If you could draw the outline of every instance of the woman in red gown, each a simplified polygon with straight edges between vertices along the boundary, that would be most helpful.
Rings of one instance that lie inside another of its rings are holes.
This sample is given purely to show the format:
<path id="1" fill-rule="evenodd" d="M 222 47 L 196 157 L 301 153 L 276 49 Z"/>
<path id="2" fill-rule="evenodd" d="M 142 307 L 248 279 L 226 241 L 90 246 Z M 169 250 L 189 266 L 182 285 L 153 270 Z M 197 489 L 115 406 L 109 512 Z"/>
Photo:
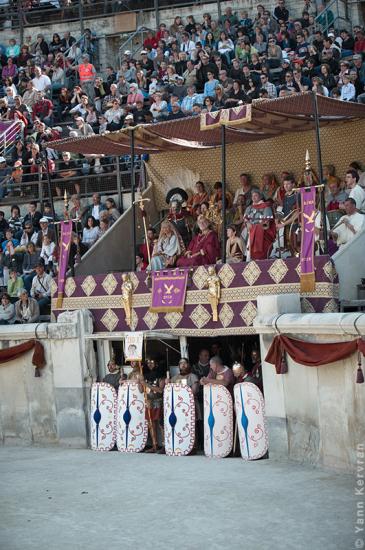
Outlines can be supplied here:
<path id="1" fill-rule="evenodd" d="M 204 216 L 200 215 L 198 218 L 197 222 L 200 232 L 198 235 L 194 236 L 190 243 L 186 252 L 177 262 L 177 267 L 185 267 L 215 264 L 220 256 L 220 247 L 218 237 L 215 231 L 211 230 L 209 226 L 209 221 Z"/>

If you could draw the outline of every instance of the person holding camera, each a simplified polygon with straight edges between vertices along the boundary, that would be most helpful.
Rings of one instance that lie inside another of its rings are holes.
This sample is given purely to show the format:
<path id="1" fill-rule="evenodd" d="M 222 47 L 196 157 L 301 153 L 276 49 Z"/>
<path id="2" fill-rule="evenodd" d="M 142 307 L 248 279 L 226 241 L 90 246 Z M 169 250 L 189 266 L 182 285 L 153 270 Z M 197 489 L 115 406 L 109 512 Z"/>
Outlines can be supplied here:
<path id="1" fill-rule="evenodd" d="M 51 300 L 51 287 L 52 277 L 45 272 L 44 262 L 40 261 L 35 269 L 36 275 L 33 279 L 30 293 L 32 298 L 34 298 L 38 303 L 39 308 L 41 312 L 49 307 Z"/>

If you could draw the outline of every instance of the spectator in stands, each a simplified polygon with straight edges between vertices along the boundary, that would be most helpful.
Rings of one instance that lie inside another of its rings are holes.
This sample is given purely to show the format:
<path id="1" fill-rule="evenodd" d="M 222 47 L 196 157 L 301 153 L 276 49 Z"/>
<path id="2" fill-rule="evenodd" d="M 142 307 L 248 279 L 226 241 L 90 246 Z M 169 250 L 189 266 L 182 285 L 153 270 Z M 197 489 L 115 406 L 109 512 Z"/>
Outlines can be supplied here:
<path id="1" fill-rule="evenodd" d="M 22 100 L 23 100 L 23 104 L 30 110 L 32 110 L 34 105 L 37 101 L 37 91 L 32 80 L 28 80 L 26 86 L 26 90 L 23 95 Z"/>
<path id="2" fill-rule="evenodd" d="M 83 230 L 82 243 L 86 248 L 90 248 L 98 239 L 100 235 L 99 228 L 98 224 L 93 216 L 87 216 L 86 224 Z"/>
<path id="3" fill-rule="evenodd" d="M 40 220 L 40 230 L 38 233 L 38 237 L 36 246 L 41 249 L 42 245 L 44 236 L 48 236 L 51 241 L 55 241 L 55 235 L 54 230 L 49 227 L 49 220 L 47 217 L 43 216 Z"/>
<path id="4" fill-rule="evenodd" d="M 46 74 L 42 73 L 42 69 L 38 66 L 36 66 L 34 70 L 35 76 L 32 80 L 35 89 L 39 92 L 48 93 L 51 89 L 51 80 Z M 39 98 L 39 96 L 36 97 Z"/>
<path id="5" fill-rule="evenodd" d="M 42 216 L 41 211 L 40 213 L 37 209 L 37 202 L 31 200 L 28 204 L 28 212 L 24 217 L 23 223 L 25 228 L 28 222 L 33 226 L 33 227 L 37 232 L 40 228 L 39 222 Z"/>
<path id="6" fill-rule="evenodd" d="M 120 213 L 113 198 L 107 198 L 105 202 L 105 206 L 107 210 L 106 210 L 108 214 L 110 225 L 111 225 L 116 222 L 119 217 L 120 217 Z"/>
<path id="7" fill-rule="evenodd" d="M 42 121 L 47 126 L 51 126 L 53 121 L 53 103 L 49 99 L 45 98 L 43 93 L 39 90 L 36 95 L 36 101 L 33 107 L 33 117 L 38 119 Z"/>
<path id="8" fill-rule="evenodd" d="M 14 304 L 17 300 L 19 295 L 20 290 L 24 287 L 24 283 L 22 277 L 18 276 L 17 270 L 13 268 L 12 267 L 9 271 L 9 278 L 7 284 L 7 292 L 10 297 L 10 301 Z"/>
<path id="9" fill-rule="evenodd" d="M 2 79 L 4 84 L 6 84 L 5 80 L 8 78 L 15 79 L 18 73 L 17 66 L 15 65 L 12 57 L 8 57 L 7 64 L 3 66 L 2 71 Z"/>
<path id="10" fill-rule="evenodd" d="M 274 84 L 270 82 L 267 74 L 261 74 L 260 78 L 261 82 L 261 89 L 266 90 L 270 99 L 276 98 L 277 96 L 277 92 L 276 88 Z"/>
<path id="11" fill-rule="evenodd" d="M 32 298 L 29 294 L 25 288 L 20 291 L 19 299 L 15 305 L 15 318 L 16 316 L 15 324 L 21 324 L 34 323 L 39 321 L 40 312 L 39 305 L 36 299 Z"/>
<path id="12" fill-rule="evenodd" d="M 40 256 L 40 251 L 36 250 L 36 246 L 33 242 L 29 242 L 26 247 L 26 253 L 24 254 L 22 267 L 23 277 L 24 286 L 29 293 L 31 288 L 33 279 L 36 274 L 35 269 L 39 262 Z"/>
<path id="13" fill-rule="evenodd" d="M 85 54 L 82 57 L 82 61 L 80 64 L 75 66 L 75 68 L 78 71 L 81 88 L 92 102 L 94 98 L 94 87 L 96 75 L 96 71 L 94 65 L 90 61 L 89 55 Z"/>
<path id="14" fill-rule="evenodd" d="M 92 204 L 88 206 L 85 214 L 86 218 L 92 215 L 94 219 L 98 221 L 100 217 L 101 212 L 106 210 L 106 206 L 101 201 L 101 197 L 99 193 L 94 193 L 92 197 Z"/>
<path id="15" fill-rule="evenodd" d="M 52 271 L 54 260 L 55 247 L 55 243 L 54 243 L 47 234 L 43 238 L 42 246 L 40 254 L 40 260 L 43 262 L 46 272 L 49 273 Z"/>
<path id="16" fill-rule="evenodd" d="M 104 116 L 108 122 L 107 126 L 107 130 L 112 131 L 118 130 L 122 127 L 123 123 L 123 119 L 124 111 L 120 105 L 119 99 L 115 98 L 112 102 L 112 106 L 104 114 Z"/>
<path id="17" fill-rule="evenodd" d="M 20 242 L 20 247 L 25 249 L 29 243 L 32 243 L 36 245 L 38 238 L 38 233 L 30 221 L 25 221 L 24 224 L 24 231 L 21 237 Z"/>
<path id="18" fill-rule="evenodd" d="M 14 323 L 16 318 L 15 315 L 15 307 L 13 303 L 11 303 L 10 297 L 8 293 L 3 293 L 1 297 L 0 310 L 0 325 L 9 325 Z"/>
<path id="19" fill-rule="evenodd" d="M 77 177 L 78 173 L 76 162 L 72 160 L 69 152 L 62 152 L 62 161 L 59 163 L 58 168 L 57 177 L 63 179 L 66 183 L 68 179 Z M 70 187 L 67 183 L 61 188 L 60 184 L 58 182 L 55 187 L 56 189 L 57 196 L 63 196 L 65 190 L 70 191 L 69 187 Z M 80 184 L 74 181 L 72 181 L 73 186 L 77 195 L 80 193 Z"/>
<path id="20" fill-rule="evenodd" d="M 8 165 L 7 167 L 6 159 L 2 156 L 0 156 L 0 200 L 4 198 L 6 196 L 7 192 L 7 186 L 10 180 L 11 173 L 11 169 Z"/>
<path id="21" fill-rule="evenodd" d="M 70 130 L 74 133 L 74 137 L 79 136 L 86 136 L 94 134 L 94 132 L 90 124 L 86 123 L 82 117 L 76 117 L 75 119 L 76 129 L 72 129 Z"/>
<path id="22" fill-rule="evenodd" d="M 156 92 L 153 97 L 153 102 L 150 108 L 150 111 L 152 115 L 154 121 L 157 121 L 162 119 L 166 117 L 168 113 L 167 104 L 167 102 L 162 99 L 162 93 L 160 92 Z"/>
<path id="23" fill-rule="evenodd" d="M 350 83 L 350 77 L 348 74 L 344 74 L 343 77 L 343 83 L 341 89 L 341 97 L 340 97 L 342 101 L 354 101 L 356 96 L 356 92 L 355 87 L 351 81 Z"/>
<path id="24" fill-rule="evenodd" d="M 8 228 L 9 227 L 8 224 L 7 220 L 5 219 L 5 215 L 4 211 L 0 211 L 0 243 L 4 240 L 6 231 Z"/>
<path id="25" fill-rule="evenodd" d="M 23 230 L 23 219 L 20 214 L 20 210 L 19 206 L 15 205 L 11 205 L 11 216 L 8 221 L 9 228 L 13 231 L 15 239 L 20 240 Z"/>
<path id="26" fill-rule="evenodd" d="M 38 303 L 41 313 L 45 311 L 47 312 L 51 301 L 51 287 L 52 277 L 45 272 L 45 268 L 44 263 L 40 261 L 36 267 L 36 274 L 33 279 L 30 293 L 32 298 L 36 299 Z"/>

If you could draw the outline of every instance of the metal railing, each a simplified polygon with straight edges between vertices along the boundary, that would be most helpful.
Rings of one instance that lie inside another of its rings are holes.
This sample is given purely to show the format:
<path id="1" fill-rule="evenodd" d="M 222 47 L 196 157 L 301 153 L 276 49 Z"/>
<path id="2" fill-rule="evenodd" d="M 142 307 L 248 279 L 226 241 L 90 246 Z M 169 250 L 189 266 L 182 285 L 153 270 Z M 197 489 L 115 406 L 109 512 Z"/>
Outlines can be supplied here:
<path id="1" fill-rule="evenodd" d="M 125 157 L 121 157 L 118 164 L 116 158 L 102 165 L 103 173 L 93 173 L 93 168 L 85 164 L 78 167 L 79 175 L 65 178 L 60 177 L 58 170 L 50 174 L 50 184 L 52 199 L 62 200 L 65 189 L 69 195 L 78 194 L 83 198 L 91 197 L 93 193 L 98 192 L 104 195 L 119 195 L 119 207 L 123 212 L 123 204 L 122 195 L 131 191 L 130 161 Z M 6 184 L 7 192 L 6 196 L 0 200 L 0 205 L 6 206 L 14 203 L 25 204 L 31 200 L 39 202 L 50 201 L 47 176 L 44 164 L 40 163 L 37 171 L 31 174 L 24 174 L 20 182 L 11 180 Z M 136 187 L 144 188 L 144 172 L 139 166 L 136 171 Z M 81 173 L 86 171 L 90 170 L 90 173 Z"/>
<path id="2" fill-rule="evenodd" d="M 15 120 L 13 123 L 9 123 L 9 126 L 4 130 L 0 136 L 0 156 L 6 157 L 8 155 L 15 143 L 16 138 L 22 134 L 21 129 L 21 124 Z M 5 120 L 1 123 L 4 124 Z"/>
<path id="3" fill-rule="evenodd" d="M 133 57 L 139 54 L 142 50 L 144 41 L 148 32 L 150 31 L 155 32 L 151 29 L 146 27 L 140 27 L 134 32 L 129 35 L 127 39 L 122 42 L 119 48 L 119 57 L 121 62 L 123 55 L 124 51 L 129 50 L 132 52 Z"/>
<path id="4" fill-rule="evenodd" d="M 349 18 L 347 1 L 343 0 L 332 0 L 319 15 L 315 18 L 315 22 L 317 26 L 321 28 L 322 32 L 326 34 L 330 28 L 334 28 L 338 31 L 344 28 L 351 31 L 352 29 L 352 24 Z"/>

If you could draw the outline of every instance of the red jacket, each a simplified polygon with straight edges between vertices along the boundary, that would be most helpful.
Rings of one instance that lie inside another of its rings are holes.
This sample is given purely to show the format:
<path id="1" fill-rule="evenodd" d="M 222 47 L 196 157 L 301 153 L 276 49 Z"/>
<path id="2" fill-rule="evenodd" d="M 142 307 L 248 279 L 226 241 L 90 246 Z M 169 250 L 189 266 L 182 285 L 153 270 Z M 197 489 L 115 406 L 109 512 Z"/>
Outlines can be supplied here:
<path id="1" fill-rule="evenodd" d="M 47 99 L 43 99 L 41 100 L 36 102 L 33 107 L 33 119 L 34 119 L 40 116 L 43 117 L 49 116 L 49 115 L 53 110 L 53 105 L 51 101 Z"/>

